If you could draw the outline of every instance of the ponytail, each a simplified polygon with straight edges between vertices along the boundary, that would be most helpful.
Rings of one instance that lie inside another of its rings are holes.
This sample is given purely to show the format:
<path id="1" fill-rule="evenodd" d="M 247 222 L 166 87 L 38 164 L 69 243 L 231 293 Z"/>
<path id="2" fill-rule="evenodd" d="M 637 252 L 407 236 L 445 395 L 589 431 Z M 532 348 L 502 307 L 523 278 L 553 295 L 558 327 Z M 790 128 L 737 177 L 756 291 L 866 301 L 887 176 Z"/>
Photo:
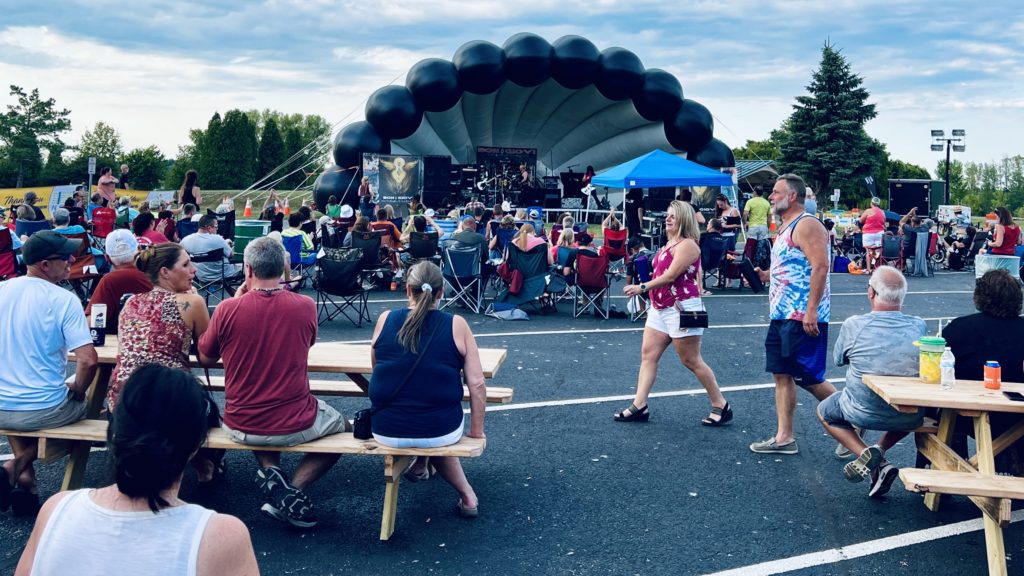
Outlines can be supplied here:
<path id="1" fill-rule="evenodd" d="M 409 270 L 407 282 L 411 289 L 414 306 L 406 318 L 397 335 L 398 342 L 407 350 L 413 353 L 417 353 L 422 331 L 427 315 L 432 308 L 436 299 L 440 297 L 443 287 L 443 279 L 439 268 L 428 260 L 416 264 Z"/>
<path id="2" fill-rule="evenodd" d="M 528 244 L 528 235 L 535 232 L 535 230 L 532 224 L 526 223 L 521 227 L 517 236 L 514 241 L 515 245 L 522 251 L 526 252 Z"/>
<path id="3" fill-rule="evenodd" d="M 147 249 L 140 252 L 136 258 L 135 263 L 136 267 L 147 276 L 155 286 L 158 282 L 160 277 L 159 273 L 162 268 L 172 269 L 180 256 L 184 249 L 180 244 L 169 242 L 151 246 Z"/>

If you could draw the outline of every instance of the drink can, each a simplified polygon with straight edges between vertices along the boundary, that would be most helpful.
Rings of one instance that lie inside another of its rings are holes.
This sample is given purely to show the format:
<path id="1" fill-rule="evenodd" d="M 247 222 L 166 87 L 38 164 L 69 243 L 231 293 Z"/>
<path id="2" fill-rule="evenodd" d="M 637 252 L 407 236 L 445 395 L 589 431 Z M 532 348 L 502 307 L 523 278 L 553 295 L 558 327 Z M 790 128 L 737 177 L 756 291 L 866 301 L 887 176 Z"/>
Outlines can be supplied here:
<path id="1" fill-rule="evenodd" d="M 105 345 L 106 326 L 107 318 L 107 304 L 93 304 L 91 308 L 90 327 L 90 333 L 94 346 L 100 347 Z"/>
<path id="2" fill-rule="evenodd" d="M 996 361 L 987 361 L 984 366 L 984 388 L 998 390 L 1001 386 L 1001 365 Z"/>

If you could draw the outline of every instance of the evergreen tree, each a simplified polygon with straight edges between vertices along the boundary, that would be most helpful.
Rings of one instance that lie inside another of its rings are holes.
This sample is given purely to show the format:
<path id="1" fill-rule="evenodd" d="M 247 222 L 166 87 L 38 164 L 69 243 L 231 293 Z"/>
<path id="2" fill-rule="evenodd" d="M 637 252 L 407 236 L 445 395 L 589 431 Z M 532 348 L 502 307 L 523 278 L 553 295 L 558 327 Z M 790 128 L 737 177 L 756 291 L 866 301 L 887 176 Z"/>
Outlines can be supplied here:
<path id="1" fill-rule="evenodd" d="M 302 185 L 306 179 L 305 172 L 308 170 L 301 167 L 305 164 L 305 155 L 300 155 L 296 156 L 302 149 L 304 145 L 302 138 L 301 132 L 298 127 L 293 126 L 285 131 L 285 157 L 293 160 L 285 167 L 290 174 L 286 180 L 281 184 L 280 188 L 294 189 Z"/>
<path id="2" fill-rule="evenodd" d="M 879 167 L 879 147 L 864 131 L 864 124 L 876 116 L 875 105 L 866 103 L 870 93 L 862 87 L 863 79 L 852 72 L 849 64 L 839 50 L 826 42 L 819 68 L 812 75 L 812 81 L 807 87 L 809 95 L 797 96 L 793 112 L 787 122 L 786 130 L 782 131 L 780 171 L 799 173 L 818 192 L 840 188 L 848 198 L 852 195 L 854 199 L 868 195 L 862 180 Z"/>
<path id="3" fill-rule="evenodd" d="M 20 86 L 10 85 L 10 95 L 16 98 L 17 104 L 7 105 L 7 112 L 0 116 L 0 141 L 4 144 L 2 148 L 5 164 L 13 175 L 13 182 L 3 184 L 22 187 L 26 181 L 33 182 L 38 176 L 42 168 L 41 147 L 60 142 L 59 134 L 70 129 L 69 109 L 56 110 L 54 99 L 41 100 L 38 88 L 27 94 Z"/>
<path id="4" fill-rule="evenodd" d="M 269 118 L 264 122 L 259 144 L 256 177 L 263 180 L 260 185 L 261 188 L 269 188 L 271 183 L 285 175 L 288 171 L 279 171 L 271 176 L 271 171 L 276 169 L 287 159 L 285 144 L 276 122 L 273 118 Z"/>
<path id="5" fill-rule="evenodd" d="M 207 137 L 213 140 L 217 149 L 221 167 L 224 171 L 224 182 L 218 189 L 244 189 L 254 182 L 258 148 L 258 143 L 255 128 L 245 113 L 236 109 L 227 112 L 218 136 L 212 139 L 208 132 Z"/>
<path id="6" fill-rule="evenodd" d="M 223 123 L 219 112 L 215 112 L 211 118 L 205 131 L 194 131 L 190 134 L 193 138 L 195 149 L 195 161 L 199 167 L 183 167 L 182 178 L 188 169 L 197 169 L 199 175 L 200 187 L 214 190 L 226 188 L 227 176 L 223 159 L 223 151 L 220 146 L 220 135 Z M 180 181 L 177 187 L 181 187 Z"/>

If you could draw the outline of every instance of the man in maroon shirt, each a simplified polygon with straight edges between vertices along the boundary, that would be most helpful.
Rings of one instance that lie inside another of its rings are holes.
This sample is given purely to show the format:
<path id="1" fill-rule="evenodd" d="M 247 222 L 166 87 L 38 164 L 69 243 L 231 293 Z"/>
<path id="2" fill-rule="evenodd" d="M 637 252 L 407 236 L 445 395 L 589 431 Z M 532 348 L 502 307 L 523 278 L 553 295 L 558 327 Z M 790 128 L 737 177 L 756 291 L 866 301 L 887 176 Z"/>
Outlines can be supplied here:
<path id="1" fill-rule="evenodd" d="M 266 236 L 249 243 L 244 252 L 245 283 L 240 296 L 221 302 L 198 344 L 201 363 L 210 366 L 223 357 L 226 407 L 222 425 L 233 441 L 254 446 L 292 446 L 349 429 L 349 424 L 342 414 L 310 393 L 308 375 L 308 350 L 316 342 L 317 322 L 315 303 L 309 297 L 282 290 L 279 280 L 284 271 L 285 254 L 282 244 Z M 340 456 L 335 454 L 305 454 L 289 482 L 280 468 L 280 452 L 254 450 L 260 466 L 256 480 L 268 501 L 260 508 L 266 515 L 298 527 L 307 528 L 317 525 L 312 503 L 303 490 L 327 472 Z M 268 312 L 274 315 L 273 325 L 267 323 Z"/>

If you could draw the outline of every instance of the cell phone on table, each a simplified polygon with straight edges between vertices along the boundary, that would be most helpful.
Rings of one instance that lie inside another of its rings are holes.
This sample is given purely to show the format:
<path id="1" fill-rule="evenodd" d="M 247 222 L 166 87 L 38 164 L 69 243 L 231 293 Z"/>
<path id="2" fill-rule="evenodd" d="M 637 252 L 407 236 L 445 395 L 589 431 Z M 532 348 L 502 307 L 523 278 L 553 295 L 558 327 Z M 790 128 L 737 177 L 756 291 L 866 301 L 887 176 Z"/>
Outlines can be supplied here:
<path id="1" fill-rule="evenodd" d="M 1004 391 L 1003 394 L 1009 399 L 1013 401 L 1024 402 L 1024 394 L 1019 392 L 1009 391 Z"/>

